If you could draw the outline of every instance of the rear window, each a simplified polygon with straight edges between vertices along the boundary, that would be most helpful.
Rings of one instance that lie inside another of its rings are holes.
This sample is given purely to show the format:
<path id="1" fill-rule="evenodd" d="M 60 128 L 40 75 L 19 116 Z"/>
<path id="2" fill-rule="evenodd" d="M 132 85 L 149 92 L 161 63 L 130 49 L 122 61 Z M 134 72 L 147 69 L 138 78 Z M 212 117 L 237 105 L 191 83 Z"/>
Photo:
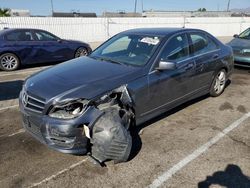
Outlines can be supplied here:
<path id="1" fill-rule="evenodd" d="M 14 31 L 16 32 L 12 32 L 5 35 L 5 39 L 8 41 L 29 41 L 33 40 L 33 39 L 32 35 L 30 31 Z"/>

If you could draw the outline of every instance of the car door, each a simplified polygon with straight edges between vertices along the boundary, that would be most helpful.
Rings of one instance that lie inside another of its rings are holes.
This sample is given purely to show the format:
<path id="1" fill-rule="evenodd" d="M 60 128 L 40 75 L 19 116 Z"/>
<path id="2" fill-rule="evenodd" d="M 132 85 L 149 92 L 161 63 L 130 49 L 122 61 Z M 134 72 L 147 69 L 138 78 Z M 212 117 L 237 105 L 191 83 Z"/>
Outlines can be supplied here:
<path id="1" fill-rule="evenodd" d="M 212 77 L 215 70 L 216 64 L 218 63 L 220 55 L 220 51 L 219 46 L 215 41 L 204 33 L 200 32 L 192 32 L 194 33 L 189 33 L 189 36 L 192 44 L 191 47 L 191 56 L 193 56 L 195 60 L 196 65 L 195 70 L 195 74 L 194 85 L 196 86 L 195 90 L 205 90 L 210 88 Z"/>
<path id="2" fill-rule="evenodd" d="M 34 30 L 34 34 L 38 43 L 39 47 L 39 56 L 44 62 L 48 62 L 61 61 L 66 59 L 67 51 L 68 46 L 61 40 L 57 37 L 48 32 L 40 30 Z"/>
<path id="3" fill-rule="evenodd" d="M 34 53 L 34 40 L 32 34 L 30 30 L 18 29 L 11 32 L 10 32 L 5 35 L 5 40 L 6 42 L 4 47 L 5 47 L 7 51 L 9 51 L 13 52 L 18 55 L 18 56 L 23 64 L 28 64 L 34 62 L 32 54 Z"/>
<path id="4" fill-rule="evenodd" d="M 161 109 L 168 109 L 173 107 L 185 100 L 193 91 L 193 80 L 195 67 L 195 63 L 193 59 L 189 57 L 189 44 L 188 39 L 186 34 L 178 34 L 169 39 L 165 45 L 160 53 L 159 57 L 156 64 L 153 69 L 148 75 L 148 101 L 144 110 L 144 111 L 141 115 L 142 117 L 151 113 L 160 113 Z M 160 61 L 171 62 L 175 63 L 176 67 L 172 70 L 166 70 L 160 71 L 156 69 Z"/>

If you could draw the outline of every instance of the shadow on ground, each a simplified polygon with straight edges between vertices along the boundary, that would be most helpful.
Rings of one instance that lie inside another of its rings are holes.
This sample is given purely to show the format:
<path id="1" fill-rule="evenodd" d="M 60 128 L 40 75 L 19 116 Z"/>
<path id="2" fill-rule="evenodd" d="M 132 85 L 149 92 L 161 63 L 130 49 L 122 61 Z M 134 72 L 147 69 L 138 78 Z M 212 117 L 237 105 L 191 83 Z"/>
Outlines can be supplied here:
<path id="1" fill-rule="evenodd" d="M 247 67 L 235 66 L 235 72 L 237 73 L 246 74 L 250 74 L 250 67 Z"/>
<path id="2" fill-rule="evenodd" d="M 22 88 L 23 82 L 23 80 L 16 80 L 14 81 L 0 82 L 0 101 L 8 100 L 13 99 L 17 99 L 19 96 L 19 94 Z"/>
<path id="3" fill-rule="evenodd" d="M 41 68 L 45 66 L 51 66 L 56 65 L 62 62 L 51 62 L 49 63 L 43 63 L 35 64 L 37 63 L 32 64 L 22 65 L 21 66 L 18 70 L 7 72 L 9 71 L 6 71 L 0 70 L 0 74 L 1 72 L 4 73 L 13 73 L 11 72 L 16 73 L 20 70 L 23 70 L 33 68 Z"/>
<path id="4" fill-rule="evenodd" d="M 141 139 L 139 133 L 140 135 L 141 130 L 146 127 L 171 115 L 176 113 L 177 112 L 182 110 L 189 106 L 201 101 L 209 97 L 209 95 L 205 95 L 187 102 L 181 105 L 176 107 L 171 110 L 164 113 L 157 117 L 150 120 L 136 127 L 132 127 L 131 130 L 131 134 L 133 143 L 131 153 L 129 159 L 130 160 L 131 160 L 140 152 L 142 145 Z M 230 83 L 229 81 L 228 86 Z"/>
<path id="5" fill-rule="evenodd" d="M 250 178 L 243 174 L 239 166 L 233 164 L 229 164 L 224 171 L 219 171 L 215 172 L 212 176 L 207 176 L 206 180 L 203 181 L 198 183 L 198 188 L 210 188 L 208 187 L 215 185 L 219 185 L 228 188 L 249 188 L 250 186 Z"/>
<path id="6" fill-rule="evenodd" d="M 202 96 L 192 100 L 186 102 L 160 115 L 146 122 L 139 126 L 135 126 L 131 128 L 131 134 L 133 143 L 130 155 L 129 160 L 131 160 L 138 154 L 141 149 L 142 145 L 141 139 L 139 134 L 142 129 L 152 124 L 173 114 L 186 108 L 187 107 L 210 97 L 210 95 L 208 94 L 203 96 Z M 226 88 L 227 87 L 231 84 L 231 80 L 228 80 L 226 84 Z"/>

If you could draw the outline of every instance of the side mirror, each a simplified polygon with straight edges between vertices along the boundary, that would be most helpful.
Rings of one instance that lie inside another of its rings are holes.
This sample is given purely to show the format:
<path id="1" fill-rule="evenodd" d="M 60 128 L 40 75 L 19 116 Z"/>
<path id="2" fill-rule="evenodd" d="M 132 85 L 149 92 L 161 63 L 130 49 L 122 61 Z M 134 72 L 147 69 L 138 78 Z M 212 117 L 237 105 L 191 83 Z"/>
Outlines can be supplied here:
<path id="1" fill-rule="evenodd" d="M 163 70 L 172 70 L 176 69 L 176 63 L 172 62 L 171 62 L 160 61 L 159 65 L 160 66 L 155 69 L 160 71 Z"/>
<path id="2" fill-rule="evenodd" d="M 239 35 L 238 34 L 234 34 L 233 37 L 235 38 L 239 38 Z"/>
<path id="3" fill-rule="evenodd" d="M 57 39 L 58 44 L 59 43 L 62 43 L 62 39 Z"/>

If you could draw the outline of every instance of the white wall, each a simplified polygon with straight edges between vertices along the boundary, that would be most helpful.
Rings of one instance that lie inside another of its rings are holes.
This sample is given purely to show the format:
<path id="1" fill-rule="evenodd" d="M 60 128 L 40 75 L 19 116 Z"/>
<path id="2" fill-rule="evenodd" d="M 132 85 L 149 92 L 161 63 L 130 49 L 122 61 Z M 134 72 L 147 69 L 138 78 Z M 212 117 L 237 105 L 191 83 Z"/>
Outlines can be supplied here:
<path id="1" fill-rule="evenodd" d="M 125 30 L 134 28 L 155 27 L 178 27 L 197 28 L 205 30 L 216 36 L 231 36 L 234 34 L 241 32 L 250 26 L 250 18 L 245 17 L 241 18 L 231 17 L 213 17 L 191 18 L 184 18 L 180 17 L 172 18 L 159 18 L 155 17 L 151 18 L 67 18 L 37 17 L 0 17 L 0 29 L 3 29 L 4 27 L 13 28 L 37 28 L 46 30 L 51 32 L 57 35 L 62 38 L 67 39 L 72 39 L 84 41 L 89 42 L 96 42 L 103 41 L 107 39 L 117 33 Z"/>

